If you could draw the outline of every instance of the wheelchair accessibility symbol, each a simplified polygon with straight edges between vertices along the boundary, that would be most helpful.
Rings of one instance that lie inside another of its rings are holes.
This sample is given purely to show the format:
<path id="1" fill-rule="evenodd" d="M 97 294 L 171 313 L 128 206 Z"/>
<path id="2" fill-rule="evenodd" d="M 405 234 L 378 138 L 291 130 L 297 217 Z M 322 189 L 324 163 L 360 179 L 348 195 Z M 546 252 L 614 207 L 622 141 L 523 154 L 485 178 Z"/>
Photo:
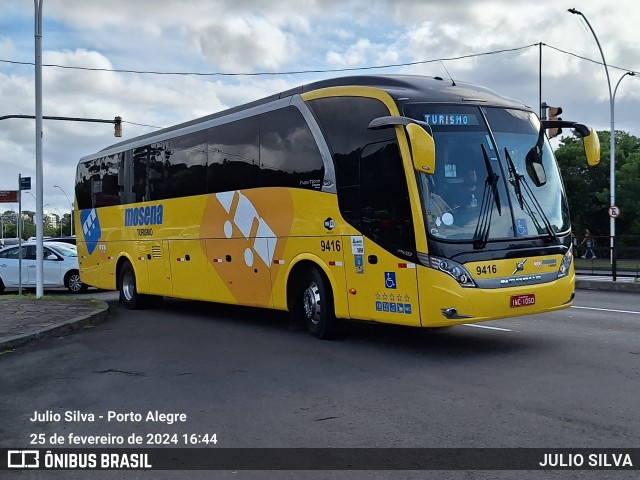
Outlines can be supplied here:
<path id="1" fill-rule="evenodd" d="M 397 289 L 396 276 L 395 272 L 386 272 L 384 273 L 385 277 L 385 288 L 390 289 Z"/>
<path id="2" fill-rule="evenodd" d="M 516 219 L 516 222 L 517 236 L 527 236 L 528 234 L 528 230 L 527 223 L 525 219 Z"/>

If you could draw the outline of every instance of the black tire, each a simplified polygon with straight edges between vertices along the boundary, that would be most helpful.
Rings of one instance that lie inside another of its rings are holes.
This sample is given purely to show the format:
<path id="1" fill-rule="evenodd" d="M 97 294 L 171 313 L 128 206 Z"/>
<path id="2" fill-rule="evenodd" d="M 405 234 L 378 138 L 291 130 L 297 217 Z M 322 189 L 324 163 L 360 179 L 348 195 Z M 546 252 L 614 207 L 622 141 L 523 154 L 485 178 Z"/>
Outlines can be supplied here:
<path id="1" fill-rule="evenodd" d="M 4 283 L 3 282 L 1 278 L 0 281 L 0 294 L 4 293 L 5 287 Z"/>
<path id="2" fill-rule="evenodd" d="M 128 309 L 132 310 L 144 308 L 144 302 L 141 295 L 137 294 L 137 288 L 135 272 L 132 266 L 129 262 L 123 264 L 119 274 L 118 282 L 119 290 L 119 301 Z"/>
<path id="3" fill-rule="evenodd" d="M 137 291 L 137 286 L 135 272 L 131 263 L 127 261 L 121 268 L 118 281 L 119 291 L 119 301 L 128 309 L 132 310 L 149 308 L 157 305 L 162 302 L 162 297 L 152 295 L 140 294 Z"/>
<path id="4" fill-rule="evenodd" d="M 65 280 L 65 287 L 73 294 L 77 294 L 86 292 L 88 286 L 81 281 L 79 272 L 76 270 L 72 270 L 66 275 Z"/>
<path id="5" fill-rule="evenodd" d="M 332 293 L 328 284 L 323 275 L 319 272 L 317 268 L 311 268 L 299 277 L 300 281 L 294 280 L 297 284 L 293 294 L 292 305 L 290 310 L 293 322 L 304 321 L 306 324 L 310 333 L 315 337 L 321 339 L 330 339 L 335 335 L 337 321 L 335 316 Z"/>

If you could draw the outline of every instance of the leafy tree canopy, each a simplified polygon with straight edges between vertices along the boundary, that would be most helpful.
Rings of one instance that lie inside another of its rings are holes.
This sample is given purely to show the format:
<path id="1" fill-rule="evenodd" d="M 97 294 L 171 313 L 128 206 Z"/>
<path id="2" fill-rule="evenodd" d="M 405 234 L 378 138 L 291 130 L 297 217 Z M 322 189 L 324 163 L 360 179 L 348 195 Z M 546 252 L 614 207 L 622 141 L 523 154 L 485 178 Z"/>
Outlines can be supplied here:
<path id="1" fill-rule="evenodd" d="M 587 165 L 581 139 L 575 136 L 562 138 L 555 154 L 561 169 L 567 194 L 574 231 L 577 235 L 582 235 L 585 228 L 589 228 L 594 236 L 608 236 L 610 228 L 610 220 L 608 214 L 610 203 L 610 131 L 599 131 L 598 135 L 601 146 L 601 164 L 590 169 Z M 615 156 L 616 204 L 622 212 L 616 223 L 616 235 L 640 235 L 640 218 L 636 212 L 640 212 L 640 139 L 623 131 L 615 131 Z"/>

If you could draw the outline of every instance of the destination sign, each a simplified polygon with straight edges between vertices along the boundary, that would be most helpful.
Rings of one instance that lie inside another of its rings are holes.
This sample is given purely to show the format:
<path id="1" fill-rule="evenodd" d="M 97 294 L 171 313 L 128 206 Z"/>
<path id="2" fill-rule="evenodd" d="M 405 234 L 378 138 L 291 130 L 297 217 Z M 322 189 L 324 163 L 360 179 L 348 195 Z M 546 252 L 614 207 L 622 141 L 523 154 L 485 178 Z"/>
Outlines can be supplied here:
<path id="1" fill-rule="evenodd" d="M 424 119 L 427 124 L 434 126 L 476 126 L 479 124 L 476 114 L 461 114 L 439 113 L 432 113 L 430 114 L 424 114 Z"/>

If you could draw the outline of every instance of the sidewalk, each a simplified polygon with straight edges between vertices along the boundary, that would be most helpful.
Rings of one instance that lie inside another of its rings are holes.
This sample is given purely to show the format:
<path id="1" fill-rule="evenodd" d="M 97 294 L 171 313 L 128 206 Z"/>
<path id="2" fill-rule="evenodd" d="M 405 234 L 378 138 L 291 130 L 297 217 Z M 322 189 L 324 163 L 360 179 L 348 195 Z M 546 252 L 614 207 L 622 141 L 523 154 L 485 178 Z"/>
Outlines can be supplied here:
<path id="1" fill-rule="evenodd" d="M 45 337 L 62 336 L 92 325 L 98 324 L 106 320 L 109 306 L 104 302 L 95 299 L 87 298 L 79 299 L 66 297 L 46 296 L 40 300 L 30 296 L 5 295 L 0 297 L 0 353 L 23 346 L 31 342 Z M 615 283 L 610 276 L 577 275 L 576 289 L 640 293 L 640 282 L 635 282 L 633 277 L 618 277 Z"/>
<path id="2" fill-rule="evenodd" d="M 609 291 L 633 293 L 640 293 L 640 282 L 636 282 L 634 277 L 629 276 L 625 277 L 617 276 L 615 283 L 611 276 L 601 275 L 576 275 L 576 288 L 579 289 L 592 290 Z"/>
<path id="3" fill-rule="evenodd" d="M 79 299 L 64 297 L 46 296 L 40 300 L 30 296 L 5 295 L 0 297 L 0 353 L 21 347 L 31 342 L 45 337 L 62 336 L 89 326 L 104 322 L 108 315 L 108 305 L 104 302 L 93 299 Z"/>

